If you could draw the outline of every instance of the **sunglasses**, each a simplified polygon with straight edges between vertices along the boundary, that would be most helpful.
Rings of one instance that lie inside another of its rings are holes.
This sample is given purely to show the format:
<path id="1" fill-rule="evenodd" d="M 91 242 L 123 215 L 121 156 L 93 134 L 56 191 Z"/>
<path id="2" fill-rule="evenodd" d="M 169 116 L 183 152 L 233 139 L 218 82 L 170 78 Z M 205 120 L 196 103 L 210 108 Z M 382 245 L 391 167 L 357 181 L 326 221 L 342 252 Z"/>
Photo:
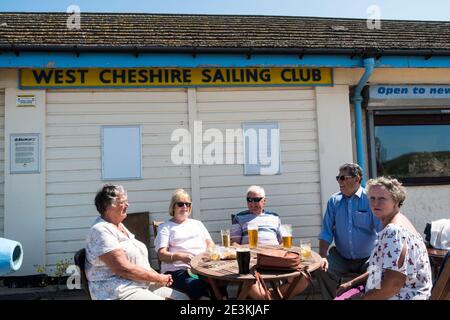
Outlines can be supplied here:
<path id="1" fill-rule="evenodd" d="M 181 208 L 185 206 L 188 208 L 192 207 L 191 206 L 191 203 L 189 202 L 176 202 L 177 207 L 180 207 Z"/>
<path id="2" fill-rule="evenodd" d="M 253 203 L 257 203 L 261 201 L 261 200 L 265 198 L 261 197 L 257 197 L 253 198 L 247 197 L 247 202 Z"/>
<path id="3" fill-rule="evenodd" d="M 342 176 L 336 176 L 336 180 L 339 181 L 343 181 L 347 179 L 353 178 L 356 176 L 352 176 L 346 175 L 348 176 L 344 175 L 340 175 Z"/>

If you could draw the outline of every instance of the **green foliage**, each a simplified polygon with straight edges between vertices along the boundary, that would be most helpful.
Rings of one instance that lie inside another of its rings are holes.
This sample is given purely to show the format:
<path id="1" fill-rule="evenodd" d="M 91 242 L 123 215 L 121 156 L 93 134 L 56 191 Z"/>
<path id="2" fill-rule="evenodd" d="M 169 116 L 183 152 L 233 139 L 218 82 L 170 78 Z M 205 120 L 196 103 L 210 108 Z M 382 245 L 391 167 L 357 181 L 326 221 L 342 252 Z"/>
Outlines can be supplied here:
<path id="1" fill-rule="evenodd" d="M 72 264 L 70 260 L 69 259 L 66 259 L 58 261 L 55 267 L 54 274 L 55 277 L 60 277 L 66 275 L 66 271 L 68 267 L 68 266 Z"/>
<path id="2" fill-rule="evenodd" d="M 36 272 L 40 274 L 44 274 L 46 271 L 46 267 L 43 265 L 32 265 L 36 268 Z"/>
<path id="3" fill-rule="evenodd" d="M 53 276 L 56 277 L 61 277 L 66 275 L 66 272 L 67 268 L 73 263 L 68 259 L 62 259 L 64 260 L 59 260 L 56 264 L 54 269 L 53 270 Z M 34 265 L 35 268 L 37 273 L 41 274 L 45 274 L 47 269 L 45 265 Z"/>

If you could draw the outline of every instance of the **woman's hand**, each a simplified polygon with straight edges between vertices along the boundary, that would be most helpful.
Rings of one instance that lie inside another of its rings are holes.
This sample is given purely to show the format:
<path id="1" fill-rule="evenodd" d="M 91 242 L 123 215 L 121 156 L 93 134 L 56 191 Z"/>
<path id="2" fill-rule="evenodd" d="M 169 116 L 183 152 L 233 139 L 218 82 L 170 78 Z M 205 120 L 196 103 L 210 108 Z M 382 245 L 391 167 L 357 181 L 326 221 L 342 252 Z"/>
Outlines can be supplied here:
<path id="1" fill-rule="evenodd" d="M 339 286 L 336 292 L 336 296 L 338 296 L 349 290 L 353 288 L 353 282 L 351 281 L 349 281 L 344 283 Z"/>
<path id="2" fill-rule="evenodd" d="M 192 261 L 190 260 L 195 256 L 189 253 L 179 253 L 177 254 L 177 258 L 176 260 L 178 260 L 188 264 Z M 175 259 L 173 260 L 175 261 Z"/>
<path id="3" fill-rule="evenodd" d="M 325 273 L 328 269 L 328 262 L 327 258 L 323 257 L 322 257 L 321 261 L 321 265 L 320 266 L 321 270 L 325 271 Z"/>
<path id="4" fill-rule="evenodd" d="M 173 282 L 172 276 L 170 275 L 162 274 L 161 273 L 159 278 L 160 278 L 158 282 L 162 284 L 164 286 L 171 286 Z"/>

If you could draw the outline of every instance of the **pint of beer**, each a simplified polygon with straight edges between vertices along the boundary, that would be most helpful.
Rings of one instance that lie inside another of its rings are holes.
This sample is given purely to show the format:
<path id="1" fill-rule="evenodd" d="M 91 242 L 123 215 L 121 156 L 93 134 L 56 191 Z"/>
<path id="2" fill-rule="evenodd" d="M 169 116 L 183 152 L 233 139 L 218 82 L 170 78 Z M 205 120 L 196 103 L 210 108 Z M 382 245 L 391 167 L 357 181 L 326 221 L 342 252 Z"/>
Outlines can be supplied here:
<path id="1" fill-rule="evenodd" d="M 282 238 L 283 244 L 282 244 L 284 249 L 288 249 L 292 247 L 292 235 L 283 235 Z"/>
<path id="2" fill-rule="evenodd" d="M 228 229 L 224 230 L 221 230 L 222 244 L 223 247 L 229 247 L 230 245 L 230 230 Z"/>
<path id="3" fill-rule="evenodd" d="M 255 223 L 249 223 L 248 226 L 248 234 L 249 248 L 251 248 L 252 249 L 257 247 L 258 239 L 258 225 Z"/>
<path id="4" fill-rule="evenodd" d="M 282 237 L 283 242 L 282 244 L 284 249 L 290 249 L 292 246 L 292 225 L 288 224 L 283 224 L 280 229 Z"/>

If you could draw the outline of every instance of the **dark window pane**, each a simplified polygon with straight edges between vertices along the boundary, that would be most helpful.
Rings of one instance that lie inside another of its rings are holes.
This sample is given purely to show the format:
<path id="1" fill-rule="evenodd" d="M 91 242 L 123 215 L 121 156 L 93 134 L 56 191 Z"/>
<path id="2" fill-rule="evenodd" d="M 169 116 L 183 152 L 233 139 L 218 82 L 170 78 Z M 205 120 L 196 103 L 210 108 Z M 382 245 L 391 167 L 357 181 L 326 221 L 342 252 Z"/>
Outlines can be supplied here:
<path id="1" fill-rule="evenodd" d="M 375 151 L 377 166 L 377 175 L 390 175 L 399 178 L 415 178 L 450 177 L 450 124 L 442 124 L 447 121 L 441 118 L 441 122 L 437 119 L 433 119 L 436 125 L 411 125 L 411 118 L 405 117 L 410 120 L 402 125 L 398 124 L 401 119 L 398 118 L 389 120 L 390 117 L 380 117 L 375 122 Z M 381 123 L 386 125 L 379 125 Z"/>

